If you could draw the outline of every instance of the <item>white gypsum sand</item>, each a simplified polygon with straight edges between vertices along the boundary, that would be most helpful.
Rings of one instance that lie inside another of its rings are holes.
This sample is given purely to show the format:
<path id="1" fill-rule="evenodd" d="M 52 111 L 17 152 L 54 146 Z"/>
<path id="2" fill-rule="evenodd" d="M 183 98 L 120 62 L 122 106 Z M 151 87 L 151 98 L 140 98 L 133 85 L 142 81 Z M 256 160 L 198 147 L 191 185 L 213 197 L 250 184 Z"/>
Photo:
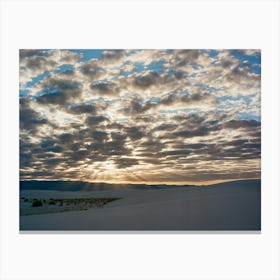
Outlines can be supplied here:
<path id="1" fill-rule="evenodd" d="M 85 211 L 72 211 L 47 214 L 23 216 L 20 217 L 20 229 L 23 230 L 260 230 L 260 181 L 256 180 L 246 185 L 246 182 L 235 182 L 219 184 L 217 186 L 201 187 L 175 187 L 167 189 L 135 190 L 126 189 L 118 190 L 114 190 L 79 192 L 28 190 L 21 191 L 21 197 L 54 198 L 97 197 L 117 197 L 121 199 L 108 203 L 102 208 L 90 208 Z"/>

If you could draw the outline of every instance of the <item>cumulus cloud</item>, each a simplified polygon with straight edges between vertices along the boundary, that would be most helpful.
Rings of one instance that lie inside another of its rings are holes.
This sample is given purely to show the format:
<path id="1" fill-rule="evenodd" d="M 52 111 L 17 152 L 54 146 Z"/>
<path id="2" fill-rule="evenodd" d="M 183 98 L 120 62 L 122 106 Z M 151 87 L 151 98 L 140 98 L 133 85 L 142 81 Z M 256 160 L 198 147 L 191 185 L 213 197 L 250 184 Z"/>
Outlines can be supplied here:
<path id="1" fill-rule="evenodd" d="M 42 116 L 39 112 L 35 111 L 32 107 L 32 101 L 29 99 L 25 98 L 21 98 L 20 101 L 20 128 L 22 132 L 26 130 L 30 132 L 35 133 L 40 125 L 48 124 L 47 123 L 47 119 Z"/>
<path id="2" fill-rule="evenodd" d="M 21 49 L 19 52 L 19 62 L 20 70 L 19 68 L 20 76 L 20 88 L 23 89 L 30 86 L 27 85 L 39 76 L 39 75 L 43 75 L 47 73 L 54 73 L 63 65 L 67 64 L 71 64 L 75 65 L 79 61 L 82 59 L 82 56 L 69 50 L 59 50 Z"/>
<path id="3" fill-rule="evenodd" d="M 259 50 L 95 50 L 85 52 L 72 50 L 20 50 L 20 88 L 23 92 L 20 98 L 20 179 L 54 179 L 120 182 L 141 182 L 184 183 L 188 182 L 227 179 L 258 178 L 260 174 L 261 129 L 260 114 L 261 70 Z"/>

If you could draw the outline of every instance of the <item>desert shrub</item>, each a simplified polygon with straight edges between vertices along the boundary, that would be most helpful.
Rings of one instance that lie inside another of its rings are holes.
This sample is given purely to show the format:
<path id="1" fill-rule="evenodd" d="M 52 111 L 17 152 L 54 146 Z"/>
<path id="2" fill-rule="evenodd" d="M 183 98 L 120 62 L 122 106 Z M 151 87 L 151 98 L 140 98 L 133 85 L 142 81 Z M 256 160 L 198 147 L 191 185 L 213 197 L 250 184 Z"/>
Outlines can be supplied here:
<path id="1" fill-rule="evenodd" d="M 25 197 L 24 202 L 28 202 L 28 198 L 26 198 Z"/>
<path id="2" fill-rule="evenodd" d="M 56 204 L 54 200 L 51 200 L 47 203 L 50 205 L 55 205 Z"/>
<path id="3" fill-rule="evenodd" d="M 41 206 L 43 205 L 41 200 L 35 200 L 37 199 L 33 200 L 32 205 L 32 207 L 36 207 Z"/>

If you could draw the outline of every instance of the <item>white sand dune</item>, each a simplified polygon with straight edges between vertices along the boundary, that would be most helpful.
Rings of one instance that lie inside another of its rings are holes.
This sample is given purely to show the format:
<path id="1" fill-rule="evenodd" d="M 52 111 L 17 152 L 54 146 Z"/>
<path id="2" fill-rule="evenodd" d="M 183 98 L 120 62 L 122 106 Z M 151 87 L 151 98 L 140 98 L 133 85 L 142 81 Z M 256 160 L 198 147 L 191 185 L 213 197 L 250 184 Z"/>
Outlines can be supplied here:
<path id="1" fill-rule="evenodd" d="M 144 190 L 114 190 L 79 192 L 52 191 L 38 190 L 27 190 L 21 191 L 21 196 L 27 197 L 48 198 L 101 197 L 119 197 L 123 198 L 106 204 L 104 208 L 92 208 L 86 211 L 76 211 L 47 214 L 23 216 L 20 217 L 20 230 L 260 230 L 260 197 L 260 180 L 253 180 L 251 181 L 245 181 L 226 183 L 205 187 L 177 187 L 166 189 Z"/>

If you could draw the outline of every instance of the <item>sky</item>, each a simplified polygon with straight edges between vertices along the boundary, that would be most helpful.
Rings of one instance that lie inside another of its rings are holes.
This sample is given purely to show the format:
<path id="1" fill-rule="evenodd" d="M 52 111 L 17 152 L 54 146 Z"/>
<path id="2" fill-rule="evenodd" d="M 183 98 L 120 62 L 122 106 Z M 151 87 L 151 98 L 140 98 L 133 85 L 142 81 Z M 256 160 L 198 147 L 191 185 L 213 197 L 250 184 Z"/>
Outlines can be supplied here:
<path id="1" fill-rule="evenodd" d="M 256 178 L 260 178 L 261 140 L 261 55 L 260 50 L 250 49 L 220 50 L 198 49 L 163 49 L 91 50 L 21 49 L 19 53 L 20 150 L 20 180 L 73 180 L 95 182 L 123 183 L 172 184 L 205 184 L 218 181 Z"/>

